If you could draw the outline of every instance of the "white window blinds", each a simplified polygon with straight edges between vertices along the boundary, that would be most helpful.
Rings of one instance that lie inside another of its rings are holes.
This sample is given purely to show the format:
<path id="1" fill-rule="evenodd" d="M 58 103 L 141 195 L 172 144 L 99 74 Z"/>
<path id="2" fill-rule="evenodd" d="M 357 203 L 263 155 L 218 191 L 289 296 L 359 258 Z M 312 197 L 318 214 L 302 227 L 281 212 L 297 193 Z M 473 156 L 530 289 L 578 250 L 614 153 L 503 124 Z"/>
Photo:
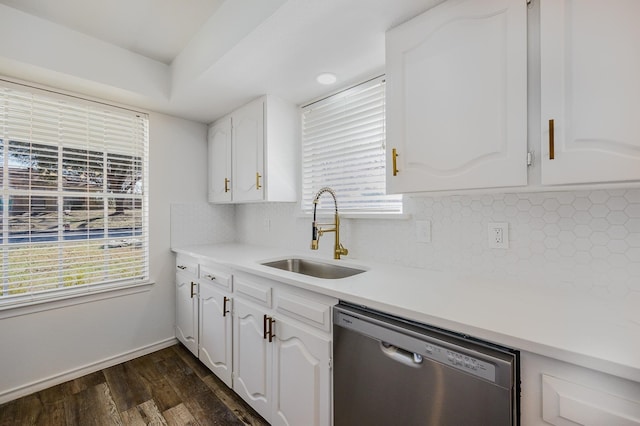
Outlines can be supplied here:
<path id="1" fill-rule="evenodd" d="M 2 191 L 0 200 L 2 267 L 2 285 L 0 289 L 0 306 L 38 298 L 63 297 L 68 293 L 84 293 L 148 280 L 147 160 L 148 156 L 148 117 L 144 114 L 6 82 L 0 82 L 0 184 Z"/>
<path id="2" fill-rule="evenodd" d="M 306 212 L 313 210 L 312 201 L 315 194 L 321 187 L 329 186 L 335 190 L 339 206 L 341 212 L 362 213 L 402 213 L 402 195 L 386 195 L 385 172 L 385 86 L 383 78 L 378 78 L 306 106 L 302 108 L 302 210 Z M 318 209 L 332 211 L 332 200 L 328 197 L 321 199 Z"/>

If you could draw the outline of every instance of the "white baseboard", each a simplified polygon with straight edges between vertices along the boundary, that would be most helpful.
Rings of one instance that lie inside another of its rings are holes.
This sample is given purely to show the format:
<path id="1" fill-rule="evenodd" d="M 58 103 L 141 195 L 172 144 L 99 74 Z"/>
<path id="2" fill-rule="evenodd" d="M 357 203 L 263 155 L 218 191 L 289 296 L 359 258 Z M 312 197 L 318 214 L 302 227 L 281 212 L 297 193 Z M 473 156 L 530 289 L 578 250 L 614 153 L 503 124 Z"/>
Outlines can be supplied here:
<path id="1" fill-rule="evenodd" d="M 169 338 L 140 348 L 117 355 L 58 374 L 11 389 L 0 392 L 0 405 L 13 400 L 48 388 L 83 376 L 136 358 L 171 346 L 179 342 L 176 338 Z"/>

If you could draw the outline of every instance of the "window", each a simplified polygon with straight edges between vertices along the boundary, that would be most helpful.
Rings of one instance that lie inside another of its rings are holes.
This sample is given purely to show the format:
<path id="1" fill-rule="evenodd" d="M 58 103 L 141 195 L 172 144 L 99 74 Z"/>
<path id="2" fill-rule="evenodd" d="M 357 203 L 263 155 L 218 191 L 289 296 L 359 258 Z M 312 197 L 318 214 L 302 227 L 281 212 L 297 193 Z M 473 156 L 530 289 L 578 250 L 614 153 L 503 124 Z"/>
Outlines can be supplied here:
<path id="1" fill-rule="evenodd" d="M 385 86 L 383 78 L 377 78 L 306 106 L 302 107 L 302 210 L 307 213 L 313 209 L 312 200 L 317 191 L 327 185 L 335 190 L 340 210 L 347 213 L 402 213 L 402 195 L 386 195 L 385 170 L 386 157 L 385 152 Z M 317 207 L 321 210 L 331 211 L 333 207 L 331 197 L 323 197 Z"/>
<path id="2" fill-rule="evenodd" d="M 86 293 L 148 280 L 147 173 L 148 142 L 148 118 L 144 114 L 10 83 L 0 83 L 0 202 L 2 266 L 2 283 L 0 289 L 0 307 L 32 300 L 64 297 L 71 293 Z"/>

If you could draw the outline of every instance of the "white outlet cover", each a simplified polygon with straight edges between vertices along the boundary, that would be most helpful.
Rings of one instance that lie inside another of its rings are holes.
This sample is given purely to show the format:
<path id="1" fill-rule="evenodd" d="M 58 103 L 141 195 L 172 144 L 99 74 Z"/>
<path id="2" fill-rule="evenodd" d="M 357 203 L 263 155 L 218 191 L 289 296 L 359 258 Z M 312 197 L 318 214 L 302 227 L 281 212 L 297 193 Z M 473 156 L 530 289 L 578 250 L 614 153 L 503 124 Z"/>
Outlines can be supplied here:
<path id="1" fill-rule="evenodd" d="M 509 240 L 508 223 L 504 222 L 499 223 L 488 223 L 488 240 L 489 248 L 505 249 L 509 249 Z"/>

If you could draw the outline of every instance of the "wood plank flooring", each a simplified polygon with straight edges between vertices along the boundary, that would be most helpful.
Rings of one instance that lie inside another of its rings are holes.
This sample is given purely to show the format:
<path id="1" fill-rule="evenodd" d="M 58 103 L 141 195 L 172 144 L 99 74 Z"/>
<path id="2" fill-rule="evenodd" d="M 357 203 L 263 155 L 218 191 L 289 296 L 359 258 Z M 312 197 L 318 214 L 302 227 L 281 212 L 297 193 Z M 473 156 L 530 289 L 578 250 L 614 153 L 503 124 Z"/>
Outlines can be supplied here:
<path id="1" fill-rule="evenodd" d="M 236 395 L 182 345 L 177 345 L 88 375 L 4 404 L 0 406 L 0 426 L 33 425 L 53 426 L 62 425 L 137 425 L 250 425 L 263 426 L 269 424 Z"/>

